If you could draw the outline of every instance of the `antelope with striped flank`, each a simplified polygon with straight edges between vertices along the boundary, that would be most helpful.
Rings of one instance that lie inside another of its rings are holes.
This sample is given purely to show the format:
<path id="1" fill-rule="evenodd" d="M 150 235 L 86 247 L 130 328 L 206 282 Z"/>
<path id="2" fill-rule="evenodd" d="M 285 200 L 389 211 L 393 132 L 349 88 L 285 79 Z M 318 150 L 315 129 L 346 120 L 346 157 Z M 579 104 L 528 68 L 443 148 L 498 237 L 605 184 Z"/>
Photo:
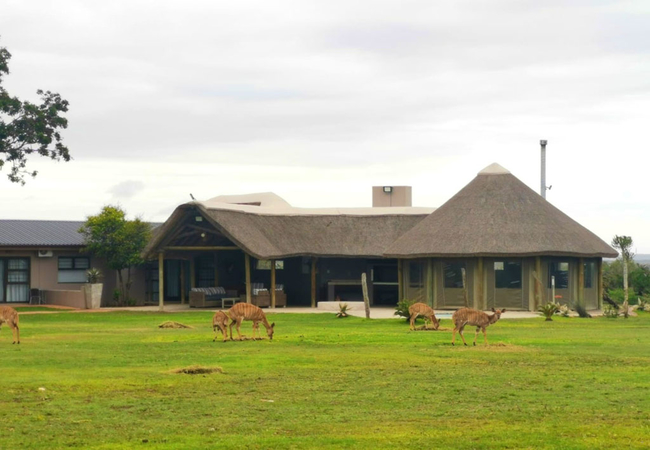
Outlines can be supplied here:
<path id="1" fill-rule="evenodd" d="M 217 340 L 217 334 L 216 329 L 219 328 L 223 335 L 223 342 L 226 342 L 228 339 L 228 324 L 230 319 L 224 311 L 217 311 L 213 317 L 213 331 L 215 332 L 215 336 L 213 342 Z"/>
<path id="2" fill-rule="evenodd" d="M 467 345 L 463 333 L 463 331 L 466 325 L 475 326 L 477 327 L 473 344 L 475 347 L 477 337 L 480 330 L 481 330 L 484 336 L 485 344 L 488 345 L 486 330 L 488 326 L 495 323 L 499 320 L 502 313 L 506 312 L 505 308 L 501 310 L 496 310 L 492 307 L 493 315 L 490 315 L 484 312 L 469 308 L 461 308 L 453 313 L 452 320 L 454 327 L 452 339 L 452 345 L 455 345 L 455 338 L 457 331 L 460 335 L 466 347 Z"/>
<path id="3" fill-rule="evenodd" d="M 430 321 L 433 325 L 433 327 L 436 331 L 439 327 L 439 322 L 435 315 L 434 310 L 430 307 L 424 303 L 419 302 L 414 304 L 409 307 L 410 321 L 410 329 L 414 331 L 414 323 L 418 316 L 422 316 L 425 321 L 425 328 L 427 321 Z"/>
<path id="4" fill-rule="evenodd" d="M 260 322 L 265 326 L 269 339 L 272 340 L 274 331 L 274 323 L 270 324 L 261 308 L 248 303 L 237 303 L 227 311 L 227 315 L 229 316 L 231 321 L 229 327 L 231 340 L 233 339 L 232 328 L 233 324 L 236 324 L 236 328 L 240 342 L 242 338 L 240 331 L 240 327 L 243 320 L 249 320 L 253 322 L 253 339 L 255 339 L 256 330 L 259 335 L 259 326 Z M 260 339 L 262 338 L 260 333 Z"/>
<path id="5" fill-rule="evenodd" d="M 17 311 L 11 307 L 7 306 L 0 306 L 0 327 L 3 323 L 7 323 L 12 330 L 13 339 L 13 344 L 20 344 L 19 329 L 19 316 Z"/>

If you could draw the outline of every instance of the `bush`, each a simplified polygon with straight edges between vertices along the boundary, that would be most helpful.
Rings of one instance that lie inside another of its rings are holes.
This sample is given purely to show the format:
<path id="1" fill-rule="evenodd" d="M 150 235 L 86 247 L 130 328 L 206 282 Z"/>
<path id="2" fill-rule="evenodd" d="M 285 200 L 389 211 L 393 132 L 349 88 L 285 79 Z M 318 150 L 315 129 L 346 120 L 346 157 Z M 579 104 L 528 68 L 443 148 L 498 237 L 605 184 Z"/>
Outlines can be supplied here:
<path id="1" fill-rule="evenodd" d="M 564 304 L 565 305 L 558 305 L 556 313 L 557 314 L 564 317 L 569 317 L 570 309 L 568 305 Z"/>
<path id="2" fill-rule="evenodd" d="M 407 299 L 403 299 L 397 303 L 396 310 L 394 314 L 398 316 L 405 317 L 407 321 L 408 321 L 410 317 L 409 308 L 411 306 L 415 303 L 415 301 Z"/>
<path id="3" fill-rule="evenodd" d="M 603 316 L 609 318 L 618 318 L 619 314 L 618 310 L 608 304 L 604 306 L 603 311 Z"/>
<path id="4" fill-rule="evenodd" d="M 618 289 L 611 289 L 607 291 L 609 298 L 616 302 L 618 304 L 622 304 L 624 301 L 624 289 L 620 288 Z"/>
<path id="5" fill-rule="evenodd" d="M 336 315 L 337 318 L 343 318 L 348 317 L 348 315 L 349 305 L 346 303 L 339 303 L 339 311 Z"/>
<path id="6" fill-rule="evenodd" d="M 591 315 L 589 314 L 584 306 L 580 304 L 577 304 L 575 309 L 579 316 L 579 317 L 584 318 L 591 318 Z"/>
<path id="7" fill-rule="evenodd" d="M 91 268 L 86 272 L 87 278 L 87 282 L 92 284 L 99 283 L 102 277 L 102 274 L 100 270 L 96 268 Z"/>
<path id="8" fill-rule="evenodd" d="M 550 302 L 539 307 L 539 312 L 541 312 L 544 316 L 546 321 L 552 321 L 552 316 L 556 313 L 558 309 L 558 305 L 556 303 Z"/>

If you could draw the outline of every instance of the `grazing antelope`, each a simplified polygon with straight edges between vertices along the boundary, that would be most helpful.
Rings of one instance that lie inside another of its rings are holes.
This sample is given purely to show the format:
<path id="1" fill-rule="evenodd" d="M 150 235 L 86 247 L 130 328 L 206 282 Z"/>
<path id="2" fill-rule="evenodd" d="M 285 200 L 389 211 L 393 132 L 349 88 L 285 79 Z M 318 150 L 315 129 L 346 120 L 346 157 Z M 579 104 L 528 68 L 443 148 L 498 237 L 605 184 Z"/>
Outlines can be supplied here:
<path id="1" fill-rule="evenodd" d="M 240 326 L 243 320 L 249 320 L 253 321 L 253 339 L 255 339 L 255 332 L 259 332 L 259 324 L 260 322 L 265 326 L 269 339 L 272 340 L 274 331 L 274 323 L 270 324 L 261 308 L 248 303 L 237 303 L 227 311 L 227 315 L 229 316 L 231 321 L 229 327 L 231 341 L 233 338 L 232 327 L 235 322 L 239 340 L 243 340 L 240 331 Z"/>
<path id="2" fill-rule="evenodd" d="M 410 321 L 410 329 L 414 331 L 414 323 L 418 316 L 423 316 L 426 325 L 427 320 L 432 322 L 434 328 L 436 331 L 439 327 L 439 322 L 435 315 L 434 310 L 430 307 L 424 303 L 415 303 L 409 307 Z"/>
<path id="3" fill-rule="evenodd" d="M 477 327 L 473 344 L 475 347 L 477 337 L 479 330 L 482 330 L 486 345 L 488 345 L 486 330 L 487 326 L 496 323 L 500 318 L 501 314 L 507 310 L 505 309 L 499 310 L 491 309 L 495 314 L 490 315 L 481 311 L 469 308 L 461 308 L 453 313 L 452 320 L 454 327 L 452 339 L 452 345 L 455 345 L 455 340 L 456 332 L 459 333 L 465 345 L 467 346 L 463 333 L 464 327 L 468 325 Z"/>
<path id="4" fill-rule="evenodd" d="M 14 339 L 12 344 L 20 344 L 19 331 L 19 316 L 17 311 L 11 307 L 7 306 L 0 306 L 0 327 L 3 323 L 7 323 L 12 330 L 12 334 Z"/>
<path id="5" fill-rule="evenodd" d="M 228 338 L 227 326 L 230 319 L 224 311 L 217 311 L 213 317 L 213 331 L 215 332 L 215 336 L 212 342 L 216 341 L 217 337 L 216 331 L 217 327 L 220 329 L 223 335 L 223 342 L 226 342 Z"/>

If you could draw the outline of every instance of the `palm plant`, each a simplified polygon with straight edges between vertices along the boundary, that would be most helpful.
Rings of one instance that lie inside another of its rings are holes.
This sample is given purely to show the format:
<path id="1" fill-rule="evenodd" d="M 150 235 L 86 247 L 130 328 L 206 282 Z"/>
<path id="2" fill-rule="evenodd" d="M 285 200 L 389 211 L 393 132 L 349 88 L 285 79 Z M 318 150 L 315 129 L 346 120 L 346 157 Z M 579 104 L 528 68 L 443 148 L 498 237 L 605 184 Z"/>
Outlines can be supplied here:
<path id="1" fill-rule="evenodd" d="M 541 312 L 544 316 L 546 321 L 552 321 L 552 317 L 558 310 L 558 306 L 556 303 L 550 302 L 539 307 L 539 312 Z"/>
<path id="2" fill-rule="evenodd" d="M 339 303 L 339 311 L 336 315 L 337 318 L 343 318 L 348 317 L 348 315 L 349 305 L 346 303 Z"/>
<path id="3" fill-rule="evenodd" d="M 87 278 L 87 282 L 93 284 L 97 283 L 101 280 L 102 276 L 102 274 L 100 270 L 96 268 L 91 268 L 86 271 Z"/>

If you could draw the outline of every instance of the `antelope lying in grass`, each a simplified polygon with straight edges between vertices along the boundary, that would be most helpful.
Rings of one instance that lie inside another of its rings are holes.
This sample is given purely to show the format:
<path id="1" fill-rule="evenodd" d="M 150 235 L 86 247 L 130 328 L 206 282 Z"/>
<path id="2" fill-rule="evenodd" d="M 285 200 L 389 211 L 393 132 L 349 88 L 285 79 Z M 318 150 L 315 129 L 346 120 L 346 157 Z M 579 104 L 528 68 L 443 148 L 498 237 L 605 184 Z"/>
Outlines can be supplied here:
<path id="1" fill-rule="evenodd" d="M 439 322 L 435 315 L 434 310 L 426 304 L 422 303 L 415 303 L 409 307 L 410 321 L 410 329 L 414 331 L 414 325 L 415 321 L 418 316 L 422 316 L 425 321 L 425 328 L 427 320 L 431 322 L 436 331 L 439 327 Z"/>
<path id="2" fill-rule="evenodd" d="M 224 311 L 217 311 L 213 317 L 213 331 L 215 332 L 215 336 L 212 342 L 216 341 L 217 337 L 216 331 L 217 327 L 220 329 L 223 335 L 223 342 L 226 342 L 228 338 L 228 333 L 227 329 L 230 319 Z"/>
<path id="3" fill-rule="evenodd" d="M 270 324 L 269 323 L 262 309 L 254 305 L 246 303 L 238 303 L 227 311 L 227 315 L 229 316 L 231 321 L 229 327 L 231 341 L 233 338 L 232 327 L 235 322 L 239 340 L 243 340 L 240 331 L 240 326 L 243 320 L 249 320 L 253 322 L 253 339 L 255 339 L 256 330 L 259 335 L 259 324 L 260 322 L 265 326 L 269 339 L 272 340 L 274 331 L 274 323 Z"/>
<path id="4" fill-rule="evenodd" d="M 464 327 L 467 325 L 478 327 L 476 329 L 473 345 L 476 345 L 476 341 L 479 330 L 482 330 L 484 336 L 485 344 L 488 345 L 486 330 L 487 326 L 496 323 L 500 318 L 501 314 L 505 312 L 505 308 L 501 310 L 496 310 L 492 308 L 494 314 L 490 315 L 481 311 L 469 308 L 461 308 L 453 313 L 452 320 L 454 327 L 452 339 L 452 345 L 455 345 L 455 340 L 456 332 L 459 333 L 465 345 L 467 346 L 463 333 Z"/>
<path id="5" fill-rule="evenodd" d="M 19 331 L 19 317 L 18 312 L 14 309 L 8 306 L 0 306 L 0 327 L 3 323 L 7 323 L 12 330 L 13 339 L 13 344 L 20 344 Z"/>

